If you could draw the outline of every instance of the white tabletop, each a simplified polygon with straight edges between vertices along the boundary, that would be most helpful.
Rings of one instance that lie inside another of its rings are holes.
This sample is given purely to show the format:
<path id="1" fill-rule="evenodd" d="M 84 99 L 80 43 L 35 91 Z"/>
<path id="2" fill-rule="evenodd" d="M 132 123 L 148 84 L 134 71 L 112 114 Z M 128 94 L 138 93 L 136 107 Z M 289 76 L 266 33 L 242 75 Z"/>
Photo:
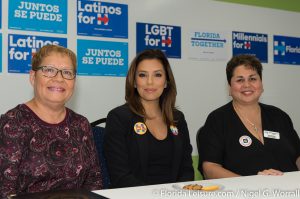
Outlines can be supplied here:
<path id="1" fill-rule="evenodd" d="M 260 175 L 239 177 L 210 180 L 196 181 L 180 183 L 163 184 L 155 185 L 124 188 L 100 190 L 93 192 L 112 199 L 123 199 L 127 198 L 134 199 L 155 199 L 170 198 L 174 199 L 191 198 L 222 198 L 226 199 L 237 198 L 241 199 L 246 198 L 286 199 L 300 199 L 300 171 L 295 172 L 290 172 L 286 173 L 282 176 L 264 176 Z M 212 192 L 196 191 L 187 191 L 180 189 L 183 185 L 190 184 L 194 184 L 196 183 L 202 185 L 220 185 L 221 190 Z"/>

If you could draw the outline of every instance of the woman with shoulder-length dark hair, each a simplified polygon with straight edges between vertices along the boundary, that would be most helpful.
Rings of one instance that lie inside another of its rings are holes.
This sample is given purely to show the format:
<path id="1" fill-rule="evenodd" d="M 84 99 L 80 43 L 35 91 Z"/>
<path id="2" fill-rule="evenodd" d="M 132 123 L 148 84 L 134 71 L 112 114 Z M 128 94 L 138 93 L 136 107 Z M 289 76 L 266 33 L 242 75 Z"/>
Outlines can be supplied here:
<path id="1" fill-rule="evenodd" d="M 190 144 L 189 133 L 183 113 L 175 108 L 175 104 L 177 92 L 174 77 L 169 63 L 164 53 L 159 50 L 148 49 L 137 55 L 132 62 L 129 69 L 126 80 L 126 103 L 110 111 L 107 117 L 106 132 L 104 142 L 104 148 L 111 180 L 112 187 L 126 187 L 153 184 L 168 183 L 182 181 L 190 181 L 194 179 L 194 174 L 191 157 L 192 147 Z"/>
<path id="2" fill-rule="evenodd" d="M 131 110 L 135 113 L 141 116 L 146 116 L 144 108 L 142 104 L 140 96 L 136 86 L 135 80 L 136 72 L 137 72 L 139 63 L 146 59 L 152 59 L 161 62 L 162 67 L 166 74 L 166 81 L 164 85 L 164 89 L 159 99 L 159 103 L 162 113 L 162 115 L 165 121 L 171 125 L 174 121 L 173 112 L 175 109 L 175 104 L 177 92 L 175 80 L 170 66 L 169 62 L 163 53 L 159 50 L 147 50 L 135 58 L 132 62 L 126 80 L 126 94 L 125 98 Z"/>

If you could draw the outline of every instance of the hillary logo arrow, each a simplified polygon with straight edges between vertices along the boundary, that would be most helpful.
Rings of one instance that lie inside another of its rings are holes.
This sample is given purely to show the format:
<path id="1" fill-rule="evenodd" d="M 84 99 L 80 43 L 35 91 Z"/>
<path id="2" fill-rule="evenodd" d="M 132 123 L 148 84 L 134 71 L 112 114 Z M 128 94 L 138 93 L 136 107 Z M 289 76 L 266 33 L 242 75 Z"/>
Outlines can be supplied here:
<path id="1" fill-rule="evenodd" d="M 165 37 L 162 37 L 162 46 L 168 45 L 168 47 L 170 47 L 172 43 L 172 41 L 169 36 L 166 40 Z"/>
<path id="2" fill-rule="evenodd" d="M 104 25 L 107 25 L 109 21 L 109 19 L 106 13 L 102 18 L 101 15 L 102 14 L 98 14 L 97 18 L 98 22 L 98 23 L 100 26 L 103 21 Z"/>

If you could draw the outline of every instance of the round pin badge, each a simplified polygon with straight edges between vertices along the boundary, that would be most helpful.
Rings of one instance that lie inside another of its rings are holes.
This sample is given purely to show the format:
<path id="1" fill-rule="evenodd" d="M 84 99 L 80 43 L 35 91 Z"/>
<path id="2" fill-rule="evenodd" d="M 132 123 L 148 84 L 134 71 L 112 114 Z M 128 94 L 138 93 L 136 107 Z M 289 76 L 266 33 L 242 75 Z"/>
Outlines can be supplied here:
<path id="1" fill-rule="evenodd" d="M 245 136 L 241 136 L 239 139 L 239 142 L 242 146 L 247 147 L 251 145 L 252 144 L 252 140 L 249 136 L 243 135 Z"/>
<path id="2" fill-rule="evenodd" d="M 145 124 L 141 122 L 137 122 L 134 126 L 134 130 L 137 134 L 142 135 L 146 133 L 147 129 L 146 125 Z"/>
<path id="3" fill-rule="evenodd" d="M 170 129 L 173 134 L 174 135 L 178 135 L 178 130 L 176 126 L 170 125 Z"/>

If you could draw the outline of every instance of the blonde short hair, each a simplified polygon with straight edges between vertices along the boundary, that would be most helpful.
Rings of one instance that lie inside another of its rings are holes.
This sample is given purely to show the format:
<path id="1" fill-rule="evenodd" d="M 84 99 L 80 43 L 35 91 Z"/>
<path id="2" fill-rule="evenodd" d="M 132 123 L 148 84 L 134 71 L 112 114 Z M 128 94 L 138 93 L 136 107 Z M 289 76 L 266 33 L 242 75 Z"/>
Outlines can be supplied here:
<path id="1" fill-rule="evenodd" d="M 57 45 L 46 45 L 39 49 L 39 50 L 32 58 L 31 65 L 32 63 L 32 70 L 37 70 L 44 58 L 48 56 L 52 53 L 57 53 L 68 56 L 71 60 L 73 67 L 76 72 L 77 68 L 77 59 L 75 53 L 71 50 L 67 48 Z"/>

